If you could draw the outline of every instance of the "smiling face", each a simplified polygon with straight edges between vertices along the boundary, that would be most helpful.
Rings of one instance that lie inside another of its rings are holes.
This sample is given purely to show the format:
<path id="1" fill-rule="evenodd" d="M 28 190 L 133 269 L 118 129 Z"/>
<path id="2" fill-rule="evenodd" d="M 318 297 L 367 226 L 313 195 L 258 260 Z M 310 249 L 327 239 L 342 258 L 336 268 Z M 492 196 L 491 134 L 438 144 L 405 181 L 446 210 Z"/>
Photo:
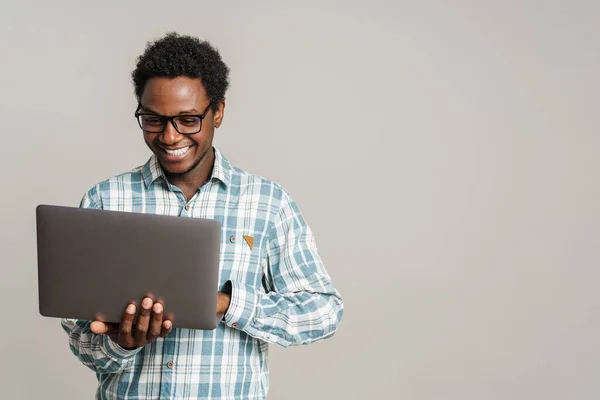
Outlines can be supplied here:
<path id="1" fill-rule="evenodd" d="M 156 77 L 148 80 L 140 99 L 139 113 L 155 114 L 159 116 L 180 116 L 178 124 L 180 132 L 194 131 L 194 129 L 186 129 L 185 123 L 191 127 L 194 122 L 195 117 L 185 118 L 185 115 L 200 115 L 206 112 L 201 124 L 201 129 L 198 133 L 186 134 L 179 133 L 170 121 L 166 123 L 164 130 L 159 133 L 151 133 L 144 130 L 144 139 L 149 148 L 157 157 L 167 176 L 172 176 L 179 179 L 192 180 L 196 177 L 209 176 L 212 166 L 214 155 L 212 151 L 212 144 L 215 128 L 220 126 L 223 116 L 224 102 L 220 103 L 218 108 L 215 112 L 210 105 L 210 101 L 200 79 L 183 77 L 172 78 Z M 153 123 L 152 116 L 148 122 Z"/>

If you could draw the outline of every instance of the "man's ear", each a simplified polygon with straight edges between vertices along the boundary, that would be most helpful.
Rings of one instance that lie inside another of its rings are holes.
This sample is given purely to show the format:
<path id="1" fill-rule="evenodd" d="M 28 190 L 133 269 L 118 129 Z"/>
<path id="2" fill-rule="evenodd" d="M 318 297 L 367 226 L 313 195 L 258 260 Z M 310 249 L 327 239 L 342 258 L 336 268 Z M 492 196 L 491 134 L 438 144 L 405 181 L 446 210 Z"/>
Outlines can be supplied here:
<path id="1" fill-rule="evenodd" d="M 224 115 L 225 105 L 225 100 L 221 100 L 219 104 L 218 108 L 213 114 L 213 124 L 215 128 L 219 128 L 223 121 Z"/>

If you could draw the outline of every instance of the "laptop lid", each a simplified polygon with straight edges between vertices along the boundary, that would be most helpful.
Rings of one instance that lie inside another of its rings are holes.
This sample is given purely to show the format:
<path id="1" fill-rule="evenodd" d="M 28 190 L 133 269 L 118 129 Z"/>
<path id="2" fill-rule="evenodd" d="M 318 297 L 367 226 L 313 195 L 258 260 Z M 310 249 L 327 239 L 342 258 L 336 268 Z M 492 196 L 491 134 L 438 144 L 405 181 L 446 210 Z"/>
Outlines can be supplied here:
<path id="1" fill-rule="evenodd" d="M 221 224 L 216 220 L 90 209 L 41 204 L 36 209 L 39 303 L 39 311 L 42 316 L 111 322 L 119 323 L 127 305 L 132 302 L 139 306 L 142 299 L 147 296 L 163 303 L 165 316 L 173 322 L 173 327 L 209 330 L 216 328 L 218 321 L 216 314 L 221 234 Z"/>

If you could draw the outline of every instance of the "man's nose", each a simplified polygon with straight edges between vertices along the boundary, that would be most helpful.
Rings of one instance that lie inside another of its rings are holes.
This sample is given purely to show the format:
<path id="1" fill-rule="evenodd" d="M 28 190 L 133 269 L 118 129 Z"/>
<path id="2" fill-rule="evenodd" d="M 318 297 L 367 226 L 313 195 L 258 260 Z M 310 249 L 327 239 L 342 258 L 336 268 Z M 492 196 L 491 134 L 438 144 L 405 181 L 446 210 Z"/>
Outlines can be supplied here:
<path id="1" fill-rule="evenodd" d="M 175 128 L 172 121 L 167 121 L 165 128 L 162 134 L 161 140 L 164 144 L 168 145 L 176 143 L 180 141 L 181 139 L 181 135 Z"/>

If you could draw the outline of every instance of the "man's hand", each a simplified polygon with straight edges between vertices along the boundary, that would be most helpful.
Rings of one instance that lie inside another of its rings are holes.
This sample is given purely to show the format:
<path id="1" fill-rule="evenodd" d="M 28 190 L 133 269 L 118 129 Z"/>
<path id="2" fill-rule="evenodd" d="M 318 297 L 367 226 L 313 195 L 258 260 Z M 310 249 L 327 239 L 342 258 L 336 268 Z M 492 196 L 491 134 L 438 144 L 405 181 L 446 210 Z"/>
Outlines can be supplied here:
<path id="1" fill-rule="evenodd" d="M 153 304 L 153 300 L 147 296 L 142 302 L 136 324 L 133 327 L 133 323 L 136 312 L 136 308 L 135 304 L 129 304 L 124 313 L 120 323 L 106 323 L 99 321 L 93 321 L 90 327 L 93 333 L 109 335 L 112 341 L 127 349 L 131 349 L 144 346 L 152 342 L 158 337 L 165 337 L 172 331 L 172 323 L 168 320 L 163 320 L 163 305 L 157 302 Z"/>
<path id="2" fill-rule="evenodd" d="M 223 316 L 227 311 L 230 305 L 231 299 L 230 295 L 227 294 L 222 292 L 218 292 L 217 305 L 217 316 L 220 318 L 224 317 Z"/>

